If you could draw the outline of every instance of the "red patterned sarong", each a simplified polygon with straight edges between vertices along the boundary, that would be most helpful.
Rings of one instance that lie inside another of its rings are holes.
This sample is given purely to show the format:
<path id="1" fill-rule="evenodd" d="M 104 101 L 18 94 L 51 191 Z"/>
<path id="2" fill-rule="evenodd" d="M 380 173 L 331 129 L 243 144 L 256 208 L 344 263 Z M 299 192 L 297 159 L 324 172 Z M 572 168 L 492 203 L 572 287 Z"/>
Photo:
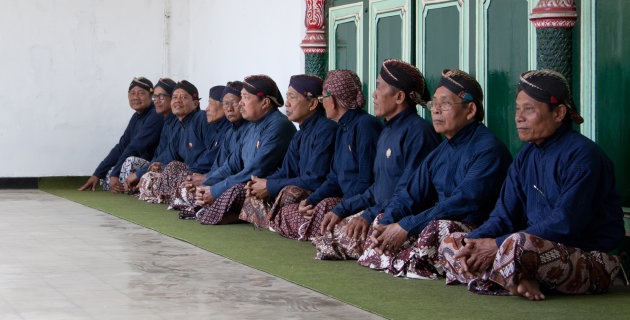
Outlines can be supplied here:
<path id="1" fill-rule="evenodd" d="M 273 223 L 270 227 L 279 234 L 285 237 L 302 241 L 309 241 L 320 235 L 321 223 L 325 214 L 333 209 L 336 205 L 342 201 L 342 198 L 330 197 L 322 200 L 315 206 L 313 215 L 310 219 L 303 216 L 298 212 L 299 202 L 282 207 L 274 218 Z"/>
<path id="2" fill-rule="evenodd" d="M 398 277 L 404 277 L 418 279 L 435 280 L 439 276 L 444 276 L 444 271 L 439 262 L 438 251 L 441 242 L 450 234 L 454 232 L 469 232 L 473 230 L 473 226 L 465 222 L 445 220 L 433 220 L 421 232 L 419 235 L 409 237 L 405 243 L 401 246 L 401 250 L 394 256 L 390 255 L 380 254 L 373 249 L 366 249 L 358 261 L 360 265 L 391 274 Z M 365 247 L 368 248 L 371 241 L 368 239 Z"/>
<path id="3" fill-rule="evenodd" d="M 213 204 L 209 206 L 205 206 L 197 212 L 197 216 L 201 224 L 210 225 L 234 223 L 238 221 L 238 216 L 242 208 L 245 198 L 246 192 L 244 183 L 235 185 L 224 192 L 215 200 Z"/>
<path id="4" fill-rule="evenodd" d="M 467 279 L 458 260 L 453 259 L 454 254 L 462 247 L 461 240 L 467 233 L 455 233 L 445 238 L 439 249 L 440 261 L 446 272 L 446 284 L 460 283 L 468 284 L 468 290 L 474 293 L 498 295 L 512 295 L 506 288 L 515 288 L 521 279 L 533 279 L 539 282 L 541 289 L 571 294 L 602 293 L 608 290 L 621 269 L 620 260 L 617 256 L 613 256 L 597 251 L 587 251 L 546 240 L 523 232 L 510 235 L 502 244 L 498 250 L 492 266 L 478 277 L 473 279 Z"/>
<path id="5" fill-rule="evenodd" d="M 282 207 L 292 204 L 298 203 L 312 193 L 311 192 L 296 186 L 285 186 L 279 193 L 272 204 L 269 200 L 261 200 L 254 197 L 247 197 L 240 212 L 239 219 L 252 223 L 255 227 L 260 228 L 269 229 L 270 223 L 275 217 Z"/>
<path id="6" fill-rule="evenodd" d="M 157 203 L 170 203 L 170 200 L 175 197 L 177 191 L 177 187 L 182 183 L 187 175 L 186 171 L 189 167 L 188 165 L 182 162 L 178 161 L 171 161 L 163 170 L 161 178 L 157 181 L 157 185 L 155 189 L 157 192 Z"/>

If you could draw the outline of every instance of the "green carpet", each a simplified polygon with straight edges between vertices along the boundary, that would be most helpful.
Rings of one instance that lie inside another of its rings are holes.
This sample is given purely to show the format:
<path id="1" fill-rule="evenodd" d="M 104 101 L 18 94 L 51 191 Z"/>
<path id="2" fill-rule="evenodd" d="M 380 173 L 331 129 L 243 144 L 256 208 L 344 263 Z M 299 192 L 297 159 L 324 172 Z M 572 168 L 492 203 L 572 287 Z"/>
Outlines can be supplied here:
<path id="1" fill-rule="evenodd" d="M 249 224 L 214 226 L 204 226 L 195 221 L 181 221 L 175 212 L 166 210 L 166 205 L 150 204 L 126 195 L 116 195 L 109 192 L 79 192 L 75 189 L 85 182 L 85 178 L 68 178 L 42 178 L 38 184 L 42 190 L 102 211 L 190 243 L 214 253 L 285 279 L 385 317 L 395 319 L 530 319 L 534 317 L 541 319 L 626 319 L 630 317 L 630 288 L 617 286 L 608 294 L 592 296 L 549 295 L 547 300 L 540 302 L 531 302 L 519 297 L 500 297 L 475 295 L 467 292 L 465 286 L 445 286 L 444 280 L 428 281 L 403 279 L 362 267 L 351 261 L 314 261 L 315 249 L 311 244 L 287 239 L 266 230 L 256 230 Z"/>

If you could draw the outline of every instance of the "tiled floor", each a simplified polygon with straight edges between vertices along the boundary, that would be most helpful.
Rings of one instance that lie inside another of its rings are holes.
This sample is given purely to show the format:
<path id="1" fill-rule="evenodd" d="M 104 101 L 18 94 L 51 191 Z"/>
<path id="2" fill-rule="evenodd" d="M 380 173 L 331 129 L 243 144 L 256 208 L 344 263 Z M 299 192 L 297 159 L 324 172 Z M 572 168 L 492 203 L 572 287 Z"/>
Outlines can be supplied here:
<path id="1" fill-rule="evenodd" d="M 0 319 L 255 319 L 327 319 L 331 318 L 360 319 L 379 318 L 372 314 L 262 272 L 239 264 L 180 241 L 92 209 L 40 191 L 0 190 Z"/>

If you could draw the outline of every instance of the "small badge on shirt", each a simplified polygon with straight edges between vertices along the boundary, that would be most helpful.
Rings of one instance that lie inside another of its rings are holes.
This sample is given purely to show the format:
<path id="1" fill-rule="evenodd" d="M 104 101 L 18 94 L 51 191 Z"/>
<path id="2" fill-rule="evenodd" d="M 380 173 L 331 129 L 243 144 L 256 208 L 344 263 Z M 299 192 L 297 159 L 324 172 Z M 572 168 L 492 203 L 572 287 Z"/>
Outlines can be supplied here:
<path id="1" fill-rule="evenodd" d="M 386 157 L 389 158 L 390 158 L 391 154 L 392 153 L 390 148 L 388 148 L 386 152 Z"/>
<path id="2" fill-rule="evenodd" d="M 348 148 L 351 153 L 352 151 L 350 144 L 349 146 L 348 144 Z"/>
<path id="3" fill-rule="evenodd" d="M 257 150 L 259 148 L 260 142 L 258 139 L 256 146 Z"/>
<path id="4" fill-rule="evenodd" d="M 217 146 L 218 145 L 218 141 L 215 141 L 215 144 L 213 145 Z"/>
<path id="5" fill-rule="evenodd" d="M 188 148 L 193 148 L 193 146 L 192 142 L 189 142 L 188 146 L 190 147 Z"/>

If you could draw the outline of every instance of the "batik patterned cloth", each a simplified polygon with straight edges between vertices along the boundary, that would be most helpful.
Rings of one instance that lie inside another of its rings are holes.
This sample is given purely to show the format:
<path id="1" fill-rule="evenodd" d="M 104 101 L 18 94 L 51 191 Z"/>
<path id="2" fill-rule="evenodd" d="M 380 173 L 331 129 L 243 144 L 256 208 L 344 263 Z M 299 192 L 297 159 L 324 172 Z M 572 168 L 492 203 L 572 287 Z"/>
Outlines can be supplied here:
<path id="1" fill-rule="evenodd" d="M 407 241 L 401 246 L 401 250 L 395 255 L 390 255 L 380 254 L 373 249 L 369 249 L 371 242 L 368 237 L 365 246 L 365 250 L 358 261 L 360 265 L 385 272 L 398 277 L 404 277 L 418 279 L 435 280 L 439 276 L 444 276 L 444 271 L 439 262 L 438 251 L 441 242 L 450 234 L 454 232 L 469 232 L 473 230 L 473 226 L 465 222 L 445 220 L 433 220 L 422 231 L 419 235 L 409 237 Z"/>
<path id="2" fill-rule="evenodd" d="M 201 223 L 207 225 L 226 224 L 233 223 L 238 221 L 238 216 L 242 208 L 246 196 L 245 183 L 235 185 L 224 192 L 215 200 L 213 204 L 209 206 L 205 206 L 197 212 L 197 217 Z"/>
<path id="3" fill-rule="evenodd" d="M 138 199 L 141 200 L 146 201 L 150 203 L 158 203 L 157 188 L 158 182 L 161 178 L 162 174 L 161 172 L 146 172 L 140 180 L 138 184 L 139 188 L 139 192 Z"/>
<path id="4" fill-rule="evenodd" d="M 453 258 L 456 251 L 462 248 L 462 239 L 467 233 L 454 233 L 444 239 L 439 249 L 440 262 L 446 271 L 446 284 L 452 284 L 457 283 L 468 284 L 468 290 L 474 293 L 497 295 L 512 295 L 506 288 L 517 286 L 520 279 L 534 279 L 539 282 L 541 289 L 571 294 L 600 293 L 606 292 L 612 285 L 614 280 L 621 270 L 620 258 L 597 251 L 586 251 L 547 240 L 525 233 L 521 232 L 510 235 L 499 248 L 492 266 L 478 277 L 470 279 L 466 277 L 459 262 Z"/>
<path id="5" fill-rule="evenodd" d="M 278 195 L 272 204 L 269 200 L 261 200 L 254 197 L 247 197 L 240 212 L 239 219 L 252 223 L 255 227 L 260 228 L 269 229 L 270 225 L 270 221 L 272 221 L 280 210 L 282 208 L 288 205 L 299 203 L 302 200 L 312 192 L 299 187 L 290 185 L 281 189 Z"/>
<path id="6" fill-rule="evenodd" d="M 179 161 L 171 161 L 165 168 L 162 173 L 161 178 L 157 181 L 157 185 L 156 187 L 158 199 L 157 198 L 157 203 L 170 203 L 171 199 L 175 197 L 177 191 L 177 187 L 183 182 L 188 173 L 187 172 L 189 165 Z"/>
<path id="7" fill-rule="evenodd" d="M 171 200 L 169 208 L 179 210 L 192 206 L 193 208 L 195 205 L 195 189 L 191 192 L 187 191 L 189 190 L 183 186 L 183 183 L 181 183 L 176 190 L 175 196 Z"/>
<path id="8" fill-rule="evenodd" d="M 124 183 L 128 175 L 135 173 L 137 169 L 150 162 L 139 157 L 131 156 L 133 157 L 127 157 L 122 165 L 120 173 L 118 177 L 120 183 Z M 100 179 L 99 181 L 102 189 L 107 191 L 110 190 L 109 184 L 110 182 L 110 176 L 113 168 L 108 171 L 105 179 Z"/>
<path id="9" fill-rule="evenodd" d="M 363 211 L 348 217 L 336 224 L 332 233 L 326 233 L 320 236 L 315 237 L 312 241 L 317 251 L 316 259 L 323 260 L 343 260 L 358 259 L 363 252 L 365 243 L 362 239 L 356 240 L 346 235 L 347 225 L 354 219 L 360 217 Z M 373 230 L 373 224 L 371 224 L 368 233 L 368 238 Z M 375 221 L 379 221 L 382 215 L 379 215 Z"/>
<path id="10" fill-rule="evenodd" d="M 310 241 L 321 234 L 320 230 L 322 221 L 325 214 L 333 209 L 336 205 L 342 201 L 342 198 L 330 197 L 322 200 L 315 206 L 313 215 L 308 218 L 301 215 L 298 209 L 300 203 L 296 203 L 282 207 L 273 220 L 271 227 L 277 233 L 285 237 L 302 241 Z"/>

